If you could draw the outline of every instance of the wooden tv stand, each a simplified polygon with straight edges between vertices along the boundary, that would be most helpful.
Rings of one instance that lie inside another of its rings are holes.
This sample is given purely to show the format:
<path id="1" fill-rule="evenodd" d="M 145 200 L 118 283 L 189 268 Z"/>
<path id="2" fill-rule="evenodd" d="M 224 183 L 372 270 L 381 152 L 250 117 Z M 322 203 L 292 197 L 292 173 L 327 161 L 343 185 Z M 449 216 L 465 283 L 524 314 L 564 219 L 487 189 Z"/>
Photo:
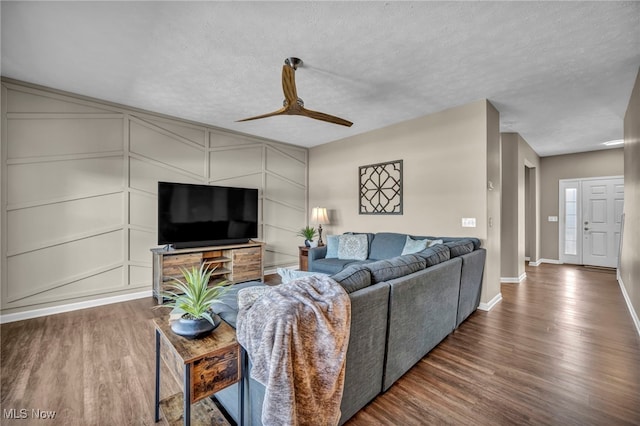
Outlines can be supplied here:
<path id="1" fill-rule="evenodd" d="M 178 249 L 156 248 L 151 250 L 153 257 L 153 295 L 160 305 L 163 301 L 161 294 L 174 278 L 182 279 L 181 267 L 189 269 L 193 266 L 199 268 L 202 263 L 206 264 L 213 268 L 212 280 L 225 280 L 235 283 L 263 279 L 264 267 L 263 257 L 264 251 L 264 242 L 252 241 L 248 243 Z"/>

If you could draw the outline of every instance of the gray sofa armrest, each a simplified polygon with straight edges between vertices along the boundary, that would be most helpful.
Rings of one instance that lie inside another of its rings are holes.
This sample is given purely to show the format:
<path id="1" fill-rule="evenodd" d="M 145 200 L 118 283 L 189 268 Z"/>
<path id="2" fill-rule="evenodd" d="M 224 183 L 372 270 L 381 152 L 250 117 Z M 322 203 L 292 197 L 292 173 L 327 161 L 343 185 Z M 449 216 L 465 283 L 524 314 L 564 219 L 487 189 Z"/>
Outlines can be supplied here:
<path id="1" fill-rule="evenodd" d="M 327 251 L 327 247 L 326 245 L 324 246 L 316 247 L 309 249 L 308 254 L 308 259 L 310 263 L 314 260 L 320 259 L 324 259 L 326 256 Z"/>
<path id="2" fill-rule="evenodd" d="M 463 260 L 461 276 L 460 292 L 457 313 L 456 328 L 472 313 L 476 310 L 479 305 L 480 301 L 483 277 L 486 255 L 486 250 L 482 248 L 459 257 Z"/>
<path id="3" fill-rule="evenodd" d="M 308 254 L 308 271 L 317 271 L 314 268 L 314 261 L 325 258 L 327 251 L 327 246 L 316 247 L 309 249 Z M 324 270 L 320 272 L 325 272 Z"/>

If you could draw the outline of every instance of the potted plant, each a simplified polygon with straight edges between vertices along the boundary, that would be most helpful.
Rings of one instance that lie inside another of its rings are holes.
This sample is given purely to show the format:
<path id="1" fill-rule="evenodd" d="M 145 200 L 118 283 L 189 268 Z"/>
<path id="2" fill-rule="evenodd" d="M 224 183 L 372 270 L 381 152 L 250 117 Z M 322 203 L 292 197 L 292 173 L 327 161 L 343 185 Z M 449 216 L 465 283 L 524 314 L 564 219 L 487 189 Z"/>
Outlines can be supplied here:
<path id="1" fill-rule="evenodd" d="M 194 265 L 190 270 L 181 268 L 184 280 L 173 278 L 174 283 L 170 285 L 173 291 L 166 291 L 161 295 L 169 301 L 159 307 L 173 307 L 170 317 L 177 318 L 171 322 L 172 331 L 177 334 L 192 339 L 202 337 L 214 330 L 222 320 L 211 310 L 212 304 L 221 303 L 219 299 L 227 292 L 230 287 L 225 280 L 210 286 L 209 281 L 214 269 L 209 270 L 203 262 L 198 270 Z"/>
<path id="2" fill-rule="evenodd" d="M 314 237 L 318 234 L 317 233 L 316 228 L 307 226 L 303 228 L 295 235 L 300 236 L 305 238 L 305 245 L 306 247 L 310 247 Z"/>

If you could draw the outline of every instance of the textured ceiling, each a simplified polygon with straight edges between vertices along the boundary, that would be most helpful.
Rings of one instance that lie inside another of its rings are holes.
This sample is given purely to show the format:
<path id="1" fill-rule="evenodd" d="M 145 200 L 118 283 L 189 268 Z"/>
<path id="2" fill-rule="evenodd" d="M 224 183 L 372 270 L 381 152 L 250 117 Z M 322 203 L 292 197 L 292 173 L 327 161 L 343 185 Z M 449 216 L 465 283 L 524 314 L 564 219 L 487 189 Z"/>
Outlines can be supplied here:
<path id="1" fill-rule="evenodd" d="M 604 141 L 622 138 L 624 114 L 640 63 L 640 2 L 135 2 L 1 2 L 2 27 L 2 75 L 8 77 L 180 117 L 228 129 L 308 147 L 329 142 L 487 97 L 500 111 L 501 131 L 519 132 L 541 156 L 602 149 Z M 305 65 L 296 72 L 298 92 L 306 107 L 354 121 L 351 129 L 296 116 L 280 116 L 239 124 L 235 120 L 276 110 L 282 106 L 281 68 L 287 56 L 301 57 Z"/>

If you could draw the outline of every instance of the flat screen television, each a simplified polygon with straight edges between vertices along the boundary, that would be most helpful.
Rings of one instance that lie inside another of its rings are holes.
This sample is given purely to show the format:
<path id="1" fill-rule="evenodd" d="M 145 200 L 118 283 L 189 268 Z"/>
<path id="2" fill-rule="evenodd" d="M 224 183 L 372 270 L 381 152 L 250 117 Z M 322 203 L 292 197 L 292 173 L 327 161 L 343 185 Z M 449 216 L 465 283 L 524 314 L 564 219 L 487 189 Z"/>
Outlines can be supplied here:
<path id="1" fill-rule="evenodd" d="M 258 189 L 164 182 L 158 182 L 158 245 L 171 245 L 175 248 L 180 248 L 239 243 L 244 243 L 258 236 Z"/>

